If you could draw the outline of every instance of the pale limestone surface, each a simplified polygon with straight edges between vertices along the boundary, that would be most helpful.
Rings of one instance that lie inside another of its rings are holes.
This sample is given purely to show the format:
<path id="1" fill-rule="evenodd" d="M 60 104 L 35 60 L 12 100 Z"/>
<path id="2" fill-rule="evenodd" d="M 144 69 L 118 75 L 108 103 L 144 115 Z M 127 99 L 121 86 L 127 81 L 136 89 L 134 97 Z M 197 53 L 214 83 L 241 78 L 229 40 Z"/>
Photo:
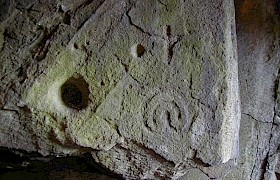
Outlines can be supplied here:
<path id="1" fill-rule="evenodd" d="M 212 178 L 237 179 L 276 178 L 278 155 L 277 113 L 279 108 L 276 102 L 278 98 L 279 45 L 277 41 L 279 30 L 275 13 L 270 9 L 277 5 L 248 1 L 242 2 L 236 1 L 238 29 L 238 49 L 236 45 L 235 7 L 232 1 L 215 0 L 203 1 L 112 1 L 71 1 L 65 0 L 49 2 L 19 1 L 4 1 L 0 15 L 0 57 L 1 63 L 0 118 L 0 146 L 40 153 L 44 155 L 64 156 L 69 155 L 74 156 L 90 152 L 94 160 L 103 166 L 127 179 L 203 179 Z M 240 144 L 239 139 L 240 102 L 238 93 L 241 92 L 242 110 Z M 266 25 L 264 17 L 254 23 L 254 13 L 270 19 Z M 239 81 L 238 76 L 237 49 L 239 57 Z M 265 11 L 255 11 L 262 6 Z"/>

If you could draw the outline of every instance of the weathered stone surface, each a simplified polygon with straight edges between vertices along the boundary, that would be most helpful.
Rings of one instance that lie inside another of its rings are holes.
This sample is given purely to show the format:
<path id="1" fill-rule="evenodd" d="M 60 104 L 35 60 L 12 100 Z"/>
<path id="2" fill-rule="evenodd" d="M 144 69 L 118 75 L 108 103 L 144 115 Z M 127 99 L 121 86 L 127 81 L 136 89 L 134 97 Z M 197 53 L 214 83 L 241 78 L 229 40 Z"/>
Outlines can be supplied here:
<path id="1" fill-rule="evenodd" d="M 0 95 L 1 139 L 0 146 L 38 152 L 44 155 L 77 155 L 90 152 L 95 161 L 125 178 L 162 179 L 185 177 L 194 178 L 223 178 L 232 168 L 238 155 L 238 139 L 240 111 L 237 66 L 234 6 L 232 0 L 228 1 L 218 0 L 200 1 L 130 1 L 126 0 L 118 1 L 66 1 L 21 1 L 5 2 L 5 10 L 0 15 L 1 19 L 0 32 L 1 88 Z"/>
<path id="2" fill-rule="evenodd" d="M 279 40 L 280 36 L 279 7 L 279 0 L 277 6 L 276 1 L 246 0 L 247 1 L 236 0 L 236 7 L 238 54 L 240 90 L 242 114 L 240 128 L 240 156 L 237 167 L 223 179 L 279 179 L 279 168 L 277 168 L 277 164 L 279 152 L 279 109 L 279 85 L 280 53 Z"/>

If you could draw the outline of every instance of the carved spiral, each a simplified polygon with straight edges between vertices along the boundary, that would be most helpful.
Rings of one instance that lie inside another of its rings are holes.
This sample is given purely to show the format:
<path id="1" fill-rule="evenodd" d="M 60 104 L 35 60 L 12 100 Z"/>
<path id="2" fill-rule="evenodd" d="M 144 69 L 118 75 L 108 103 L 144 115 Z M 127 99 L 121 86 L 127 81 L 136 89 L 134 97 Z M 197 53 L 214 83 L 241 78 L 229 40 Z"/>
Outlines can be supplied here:
<path id="1" fill-rule="evenodd" d="M 167 92 L 163 92 L 157 93 L 150 98 L 148 100 L 145 105 L 144 111 L 145 117 L 145 125 L 150 131 L 165 132 L 172 131 L 176 133 L 189 128 L 188 114 L 186 100 L 179 93 L 172 91 L 165 91 Z"/>

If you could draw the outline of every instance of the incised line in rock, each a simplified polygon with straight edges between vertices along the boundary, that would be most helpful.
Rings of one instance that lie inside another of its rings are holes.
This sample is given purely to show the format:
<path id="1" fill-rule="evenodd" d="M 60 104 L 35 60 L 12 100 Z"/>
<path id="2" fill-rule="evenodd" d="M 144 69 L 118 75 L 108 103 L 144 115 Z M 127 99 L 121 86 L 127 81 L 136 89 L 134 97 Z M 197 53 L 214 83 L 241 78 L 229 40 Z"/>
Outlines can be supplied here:
<path id="1" fill-rule="evenodd" d="M 165 31 L 165 37 L 164 37 L 166 44 L 167 61 L 168 65 L 170 65 L 173 57 L 173 50 L 175 46 L 181 39 L 181 37 L 179 36 L 173 36 L 171 32 L 171 26 L 169 25 L 167 25 Z"/>

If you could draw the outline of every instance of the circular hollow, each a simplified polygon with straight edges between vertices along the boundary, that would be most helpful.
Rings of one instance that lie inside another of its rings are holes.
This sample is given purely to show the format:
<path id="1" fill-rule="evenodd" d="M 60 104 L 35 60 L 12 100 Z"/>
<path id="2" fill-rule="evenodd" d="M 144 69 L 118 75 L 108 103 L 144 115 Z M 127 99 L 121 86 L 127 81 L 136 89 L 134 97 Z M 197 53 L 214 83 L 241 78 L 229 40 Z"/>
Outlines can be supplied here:
<path id="1" fill-rule="evenodd" d="M 141 44 L 136 44 L 132 49 L 133 52 L 131 53 L 136 57 L 142 57 L 144 55 L 145 51 L 144 45 L 143 47 Z"/>
<path id="2" fill-rule="evenodd" d="M 86 108 L 89 102 L 89 94 L 88 85 L 85 80 L 81 77 L 73 77 L 69 79 L 61 86 L 61 97 L 64 104 L 68 107 L 74 109 L 80 110 Z"/>

